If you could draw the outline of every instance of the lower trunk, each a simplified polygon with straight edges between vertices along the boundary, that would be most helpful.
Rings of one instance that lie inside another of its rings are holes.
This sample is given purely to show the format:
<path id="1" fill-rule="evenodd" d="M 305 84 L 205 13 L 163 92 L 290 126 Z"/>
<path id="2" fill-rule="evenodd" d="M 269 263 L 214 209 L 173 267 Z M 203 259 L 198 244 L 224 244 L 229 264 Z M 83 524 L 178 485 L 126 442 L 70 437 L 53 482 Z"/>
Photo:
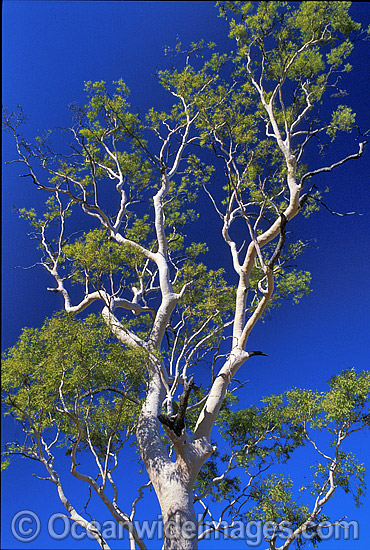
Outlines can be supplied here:
<path id="1" fill-rule="evenodd" d="M 196 550 L 198 547 L 198 531 L 196 518 L 193 503 L 193 498 L 192 491 L 188 492 L 179 480 L 169 480 L 168 485 L 159 497 L 162 512 L 164 540 L 163 550 Z"/>
<path id="2" fill-rule="evenodd" d="M 202 440 L 195 442 L 189 440 L 182 443 L 181 447 L 174 445 L 177 452 L 176 463 L 172 461 L 160 446 L 161 441 L 156 434 L 158 428 L 156 419 L 146 417 L 145 426 L 139 421 L 139 440 L 142 445 L 144 439 L 143 434 L 153 436 L 147 439 L 145 447 L 141 449 L 147 470 L 159 502 L 163 521 L 163 535 L 164 539 L 163 550 L 198 550 L 198 527 L 193 502 L 193 493 L 194 483 L 202 464 L 211 451 L 211 446 Z"/>
<path id="3" fill-rule="evenodd" d="M 158 416 L 161 410 L 164 394 L 162 381 L 159 370 L 153 366 L 148 393 L 139 417 L 136 435 L 138 444 L 143 461 L 159 501 L 163 520 L 163 531 L 164 541 L 163 550 L 198 550 L 198 529 L 193 502 L 193 491 L 196 478 L 204 462 L 213 451 L 207 437 L 190 438 L 183 429 L 180 437 L 169 428 L 164 426 L 176 452 L 176 462 L 172 462 L 160 436 Z"/>

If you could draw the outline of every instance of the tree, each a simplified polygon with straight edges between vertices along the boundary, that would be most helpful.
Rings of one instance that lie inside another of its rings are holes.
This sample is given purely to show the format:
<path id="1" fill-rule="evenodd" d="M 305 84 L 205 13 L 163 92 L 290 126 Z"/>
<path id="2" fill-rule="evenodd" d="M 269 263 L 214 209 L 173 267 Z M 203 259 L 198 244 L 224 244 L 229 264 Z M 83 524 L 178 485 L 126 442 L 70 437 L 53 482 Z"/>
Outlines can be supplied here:
<path id="1" fill-rule="evenodd" d="M 74 124 L 68 130 L 72 144 L 56 155 L 49 133 L 30 144 L 18 134 L 24 113 L 5 115 L 4 126 L 14 134 L 18 157 L 35 186 L 47 194 L 46 211 L 40 215 L 30 208 L 18 210 L 32 225 L 41 250 L 40 264 L 56 282 L 49 291 L 62 297 L 65 312 L 47 320 L 41 330 L 25 329 L 16 345 L 7 352 L 3 365 L 4 402 L 27 434 L 25 443 L 14 442 L 6 447 L 6 455 L 19 454 L 41 462 L 72 519 L 92 534 L 103 549 L 109 547 L 102 531 L 75 508 L 67 496 L 54 462 L 53 449 L 59 442 L 66 446 L 72 473 L 105 504 L 115 520 L 129 531 L 131 547 L 146 548 L 134 521 L 137 498 L 128 514 L 118 504 L 119 487 L 114 475 L 123 444 L 134 438 L 150 481 L 139 489 L 139 496 L 149 484 L 155 489 L 163 516 L 165 548 L 197 548 L 198 530 L 195 505 L 203 507 L 206 528 L 198 533 L 201 540 L 211 531 L 228 530 L 222 520 L 228 517 L 230 530 L 241 520 L 256 519 L 271 523 L 273 529 L 266 537 L 270 549 L 305 543 L 305 532 L 318 542 L 324 506 L 339 486 L 359 500 L 363 491 L 363 468 L 342 446 L 348 436 L 368 425 L 367 401 L 369 393 L 370 375 L 349 370 L 333 378 L 325 394 L 295 388 L 281 396 L 269 396 L 261 407 L 237 408 L 237 373 L 247 360 L 265 353 L 249 350 L 248 340 L 258 320 L 284 296 L 297 301 L 308 292 L 310 274 L 289 265 L 306 247 L 302 239 L 294 242 L 286 230 L 294 216 L 312 214 L 323 202 L 323 190 L 316 186 L 314 177 L 363 156 L 364 141 L 349 155 L 316 169 L 309 167 L 315 143 L 323 150 L 340 132 L 356 130 L 355 115 L 348 106 L 340 105 L 329 115 L 321 106 L 329 92 L 341 96 L 338 79 L 351 69 L 346 60 L 362 31 L 348 14 L 349 2 L 266 3 L 224 2 L 218 6 L 228 22 L 237 50 L 231 55 L 213 53 L 214 45 L 193 44 L 185 52 L 179 43 L 174 51 L 185 58 L 183 66 L 158 72 L 158 79 L 175 104 L 167 111 L 150 110 L 144 121 L 129 109 L 127 86 L 119 79 L 111 95 L 104 82 L 86 82 L 88 102 L 84 108 L 72 106 Z M 221 221 L 222 236 L 230 251 L 234 273 L 210 269 L 199 260 L 207 245 L 188 241 L 186 229 L 196 219 L 201 191 Z M 266 470 L 288 459 L 295 448 L 310 444 L 319 456 L 306 505 L 300 506 L 288 480 Z M 84 451 L 94 458 L 98 472 L 87 474 L 77 462 Z M 215 423 L 231 451 L 220 457 L 213 441 Z M 214 519 L 205 498 L 226 501 L 218 521 Z M 331 449 L 313 436 L 313 430 L 325 430 Z M 226 175 L 222 189 L 214 189 L 214 172 Z M 94 307 L 98 313 L 82 318 L 75 316 Z M 75 233 L 84 219 L 88 220 L 83 234 Z M 207 377 L 201 375 L 202 363 L 210 365 Z"/>

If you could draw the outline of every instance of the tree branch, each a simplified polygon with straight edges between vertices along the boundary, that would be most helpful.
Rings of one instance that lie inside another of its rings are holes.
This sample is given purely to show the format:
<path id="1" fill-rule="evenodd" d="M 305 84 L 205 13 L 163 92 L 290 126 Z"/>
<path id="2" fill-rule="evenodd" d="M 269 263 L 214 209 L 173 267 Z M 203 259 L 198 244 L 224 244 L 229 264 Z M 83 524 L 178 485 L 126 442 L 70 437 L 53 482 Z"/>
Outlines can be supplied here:
<path id="1" fill-rule="evenodd" d="M 329 172 L 348 161 L 353 159 L 357 159 L 361 157 L 363 153 L 364 147 L 367 143 L 366 141 L 360 143 L 358 152 L 354 154 L 350 155 L 335 163 L 329 166 L 320 168 L 316 170 L 308 172 L 301 177 L 300 183 L 300 187 L 302 187 L 306 179 L 314 176 L 318 174 L 323 173 Z"/>

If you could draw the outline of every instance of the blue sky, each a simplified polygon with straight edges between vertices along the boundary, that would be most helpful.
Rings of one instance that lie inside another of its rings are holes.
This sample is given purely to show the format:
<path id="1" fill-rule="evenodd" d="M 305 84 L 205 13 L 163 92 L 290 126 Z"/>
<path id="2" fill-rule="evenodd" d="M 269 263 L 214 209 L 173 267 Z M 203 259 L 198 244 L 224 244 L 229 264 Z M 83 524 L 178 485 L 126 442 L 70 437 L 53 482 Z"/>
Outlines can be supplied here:
<path id="1" fill-rule="evenodd" d="M 83 81 L 105 80 L 109 83 L 122 77 L 131 90 L 131 105 L 143 115 L 152 105 L 159 109 L 166 99 L 154 76 L 154 72 L 168 63 L 163 51 L 165 45 L 174 45 L 178 36 L 184 43 L 201 39 L 216 41 L 219 51 L 230 47 L 225 24 L 210 1 L 135 1 L 68 1 L 18 1 L 4 0 L 3 5 L 3 104 L 11 110 L 20 104 L 29 118 L 24 132 L 29 139 L 50 127 L 69 125 L 68 103 L 84 103 Z M 369 282 L 370 277 L 369 230 L 370 203 L 368 193 L 370 166 L 370 148 L 360 161 L 348 163 L 334 173 L 321 177 L 320 186 L 331 185 L 330 206 L 337 212 L 358 211 L 362 216 L 335 217 L 325 210 L 307 220 L 301 218 L 293 220 L 292 229 L 297 235 L 311 240 L 312 246 L 305 254 L 299 265 L 312 272 L 312 293 L 297 306 L 286 303 L 253 333 L 253 349 L 261 349 L 269 355 L 260 363 L 248 364 L 248 385 L 243 396 L 247 403 L 256 402 L 267 393 L 281 392 L 292 386 L 308 387 L 322 391 L 329 377 L 352 365 L 359 371 L 369 368 L 369 313 L 370 309 Z M 17 269 L 13 266 L 30 266 L 38 260 L 37 249 L 27 235 L 28 227 L 13 210 L 13 205 L 31 207 L 42 203 L 43 196 L 18 176 L 19 166 L 3 166 L 2 229 L 2 350 L 14 344 L 23 326 L 38 326 L 61 305 L 57 299 L 45 290 L 52 283 L 43 271 Z M 63 511 L 52 485 L 32 477 L 33 464 L 17 458 L 3 475 L 2 548 L 96 548 L 95 541 L 50 540 L 44 527 L 36 541 L 22 546 L 10 533 L 10 521 L 21 508 L 36 511 L 45 527 L 51 512 Z M 358 54 L 351 58 L 354 69 L 347 85 L 352 105 L 363 130 L 369 129 L 368 90 L 370 67 L 369 43 L 358 45 Z M 324 542 L 322 550 L 366 550 L 368 537 L 366 532 L 370 508 L 369 501 L 359 510 L 355 509 L 349 496 L 340 495 L 331 508 L 339 515 L 363 522 L 360 541 Z M 136 495 L 136 466 L 130 459 L 122 470 L 129 498 Z M 370 2 L 354 2 L 352 10 L 353 18 L 368 25 L 370 21 Z M 353 439 L 353 448 L 362 462 L 368 460 L 368 433 Z M 327 159 L 332 162 L 356 149 L 351 141 L 343 139 L 338 142 L 342 150 L 333 150 Z M 141 507 L 140 517 L 158 514 L 154 493 L 150 493 L 148 503 Z M 14 147 L 9 136 L 3 135 L 3 159 L 14 159 Z M 72 479 L 67 488 L 84 505 L 84 497 Z M 204 231 L 204 224 L 213 223 L 204 212 L 199 223 L 199 235 Z M 3 436 L 14 431 L 8 420 L 4 425 Z M 213 268 L 223 257 L 222 249 L 219 258 L 212 257 Z M 61 466 L 63 474 L 68 475 L 68 466 Z M 216 547 L 228 550 L 225 542 Z M 211 544 L 204 543 L 204 548 L 214 548 Z M 235 548 L 246 548 L 240 542 Z"/>

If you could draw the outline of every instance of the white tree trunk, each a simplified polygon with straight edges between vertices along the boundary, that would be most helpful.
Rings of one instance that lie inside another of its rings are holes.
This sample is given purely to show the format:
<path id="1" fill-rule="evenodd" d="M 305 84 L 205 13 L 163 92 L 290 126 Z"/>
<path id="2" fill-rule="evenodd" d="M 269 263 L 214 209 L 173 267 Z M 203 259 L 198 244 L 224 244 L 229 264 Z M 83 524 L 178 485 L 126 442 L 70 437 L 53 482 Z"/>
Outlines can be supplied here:
<path id="1" fill-rule="evenodd" d="M 157 494 L 161 509 L 163 521 L 164 543 L 163 550 L 194 550 L 198 548 L 198 532 L 197 525 L 193 502 L 193 484 L 183 479 L 183 473 L 176 463 L 172 463 L 170 467 L 166 468 L 161 472 L 157 481 Z"/>
<path id="2" fill-rule="evenodd" d="M 163 550 L 194 550 L 198 548 L 197 524 L 193 502 L 193 491 L 196 478 L 203 464 L 213 451 L 209 441 L 208 437 L 190 437 L 183 431 L 180 437 L 169 429 L 166 431 L 173 444 L 176 455 L 176 460 L 172 461 L 168 454 L 160 436 L 158 414 L 159 416 L 164 396 L 164 387 L 159 365 L 154 363 L 151 367 L 151 375 L 148 394 L 139 418 L 137 430 L 137 439 L 142 458 L 159 501 L 163 520 L 164 543 Z"/>

